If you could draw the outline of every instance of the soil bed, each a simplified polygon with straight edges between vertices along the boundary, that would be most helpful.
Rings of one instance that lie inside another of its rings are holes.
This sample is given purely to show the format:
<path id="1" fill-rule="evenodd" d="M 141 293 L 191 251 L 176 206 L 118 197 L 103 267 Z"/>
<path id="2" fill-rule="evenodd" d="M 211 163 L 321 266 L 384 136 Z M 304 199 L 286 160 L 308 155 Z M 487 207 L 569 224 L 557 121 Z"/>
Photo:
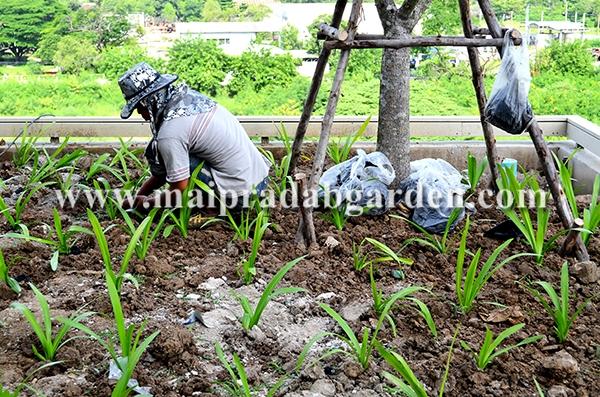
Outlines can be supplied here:
<path id="1" fill-rule="evenodd" d="M 215 342 L 220 342 L 227 354 L 238 353 L 245 365 L 252 385 L 258 389 L 277 380 L 281 373 L 292 368 L 305 343 L 319 331 L 341 331 L 317 304 L 324 301 L 343 314 L 357 333 L 364 327 L 373 327 L 375 321 L 368 272 L 358 272 L 353 269 L 352 245 L 367 237 L 377 238 L 397 251 L 408 238 L 420 235 L 404 221 L 389 217 L 395 210 L 381 216 L 351 218 L 341 233 L 318 215 L 315 222 L 321 250 L 312 253 L 284 277 L 284 285 L 306 288 L 307 292 L 277 298 L 267 308 L 257 328 L 246 334 L 237 320 L 242 313 L 234 295 L 244 293 L 254 304 L 265 284 L 284 263 L 306 253 L 294 241 L 298 220 L 296 211 L 273 208 L 270 221 L 277 225 L 265 234 L 258 261 L 258 275 L 254 283 L 242 286 L 236 271 L 249 243 L 234 240 L 232 230 L 224 223 L 213 224 L 208 229 L 192 230 L 186 240 L 177 234 L 155 241 L 145 262 L 134 259 L 130 269 L 141 281 L 138 289 L 126 283 L 122 298 L 126 318 L 138 324 L 147 319 L 147 332 L 162 331 L 138 364 L 134 377 L 157 396 L 199 396 L 226 395 L 217 385 L 228 377 L 215 355 Z M 536 396 L 534 377 L 545 390 L 563 391 L 565 396 L 600 396 L 600 313 L 597 299 L 592 301 L 575 322 L 565 343 L 559 344 L 553 334 L 553 321 L 522 285 L 528 281 L 547 280 L 557 287 L 562 259 L 555 250 L 546 256 L 542 267 L 530 258 L 522 258 L 501 269 L 485 286 L 472 312 L 462 315 L 455 305 L 454 270 L 459 233 L 451 234 L 451 253 L 444 257 L 416 244 L 403 250 L 401 255 L 415 260 L 413 265 L 401 267 L 404 279 L 395 278 L 392 271 L 399 267 L 381 266 L 376 282 L 388 294 L 410 285 L 426 286 L 434 293 L 419 296 L 431 309 L 439 334 L 433 339 L 423 319 L 412 309 L 400 306 L 392 312 L 398 328 L 396 338 L 386 326 L 380 335 L 384 344 L 403 355 L 431 395 L 437 395 L 454 331 L 460 325 L 458 339 L 479 347 L 487 326 L 496 334 L 512 325 L 523 321 L 526 325 L 511 342 L 534 334 L 547 335 L 538 343 L 513 350 L 495 360 L 484 372 L 478 370 L 471 354 L 456 343 L 444 395 L 453 396 Z M 10 266 L 10 274 L 20 280 L 24 288 L 20 298 L 0 285 L 0 383 L 12 387 L 40 365 L 30 349 L 35 337 L 28 324 L 10 304 L 17 300 L 39 312 L 33 293 L 25 286 L 31 280 L 46 296 L 55 316 L 68 315 L 82 307 L 97 313 L 86 324 L 98 331 L 114 329 L 110 304 L 105 287 L 101 257 L 93 238 L 81 238 L 72 254 L 62 256 L 56 273 L 49 269 L 51 250 L 43 245 L 0 238 L 0 246 Z M 36 373 L 29 383 L 47 396 L 109 396 L 113 385 L 108 379 L 108 354 L 94 341 L 78 338 L 59 351 L 60 364 Z M 305 365 L 301 373 L 288 381 L 279 395 L 298 396 L 388 396 L 382 372 L 391 370 L 376 353 L 368 370 L 362 370 L 352 359 L 338 354 L 315 365 Z M 504 217 L 496 210 L 476 209 L 467 245 L 473 253 L 482 246 L 484 259 L 501 243 L 483 237 L 483 233 Z M 25 211 L 24 221 L 35 236 L 43 233 L 45 224 L 52 224 L 53 193 L 41 190 Z M 585 284 L 571 277 L 573 305 L 600 293 L 600 283 Z M 130 238 L 117 227 L 108 233 L 110 251 L 117 264 Z M 573 370 L 548 370 L 548 364 L 561 349 L 571 355 L 579 365 Z M 61 212 L 64 223 L 88 225 L 83 204 Z M 338 342 L 329 338 L 315 345 L 310 361 Z M 600 240 L 594 236 L 588 248 L 593 261 L 600 262 Z M 201 313 L 205 324 L 182 325 L 193 310 Z M 517 240 L 501 257 L 529 250 Z M 6 162 L 1 173 L 4 180 L 20 173 Z M 557 217 L 552 217 L 551 233 L 561 229 Z M 99 208 L 96 212 L 106 228 L 110 223 Z M 329 236 L 340 244 L 329 248 L 324 243 Z M 2 219 L 0 235 L 10 231 Z"/>

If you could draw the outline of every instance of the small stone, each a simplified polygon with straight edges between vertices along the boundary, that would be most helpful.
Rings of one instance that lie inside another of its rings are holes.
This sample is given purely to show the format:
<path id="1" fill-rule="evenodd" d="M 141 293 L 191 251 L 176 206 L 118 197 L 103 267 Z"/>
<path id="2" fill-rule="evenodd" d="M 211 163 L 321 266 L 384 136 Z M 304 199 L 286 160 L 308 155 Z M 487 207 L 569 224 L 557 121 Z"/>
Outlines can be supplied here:
<path id="1" fill-rule="evenodd" d="M 328 236 L 325 241 L 325 246 L 332 249 L 338 246 L 341 243 L 332 236 Z"/>
<path id="2" fill-rule="evenodd" d="M 591 261 L 586 261 L 574 264 L 570 269 L 571 274 L 575 276 L 579 281 L 585 284 L 589 284 L 594 283 L 598 281 L 600 277 L 600 273 L 597 264 Z"/>
<path id="3" fill-rule="evenodd" d="M 315 365 L 311 365 L 307 366 L 306 367 L 302 372 L 302 375 L 311 380 L 316 380 L 325 377 L 325 372 L 323 368 L 320 364 L 316 363 Z"/>
<path id="4" fill-rule="evenodd" d="M 315 381 L 311 387 L 310 392 L 317 393 L 327 397 L 331 397 L 335 396 L 336 392 L 335 384 L 331 380 L 327 379 L 320 379 Z"/>
<path id="5" fill-rule="evenodd" d="M 264 332 L 257 326 L 254 326 L 248 333 L 249 337 L 257 342 L 263 342 L 266 340 L 266 336 Z"/>
<path id="6" fill-rule="evenodd" d="M 362 372 L 363 371 L 361 366 L 357 363 L 353 361 L 346 361 L 344 364 L 343 369 L 344 373 L 350 378 L 354 379 L 358 377 Z"/>
<path id="7" fill-rule="evenodd" d="M 333 292 L 328 292 L 318 295 L 315 299 L 316 301 L 323 302 L 330 302 L 336 298 L 338 296 Z"/>
<path id="8" fill-rule="evenodd" d="M 371 304 L 363 302 L 357 302 L 355 301 L 346 306 L 342 309 L 340 314 L 346 321 L 351 322 L 357 321 L 366 313 L 371 309 Z"/>
<path id="9" fill-rule="evenodd" d="M 206 280 L 206 281 L 199 285 L 199 288 L 203 290 L 211 291 L 215 290 L 221 286 L 225 284 L 225 282 L 222 278 L 218 278 L 210 277 L 210 278 Z"/>
<path id="10" fill-rule="evenodd" d="M 552 356 L 546 358 L 542 360 L 542 364 L 544 368 L 555 372 L 555 374 L 564 376 L 574 374 L 579 372 L 579 366 L 577 361 L 569 353 L 564 350 L 561 350 Z"/>
<path id="11" fill-rule="evenodd" d="M 547 397 L 572 397 L 576 395 L 574 391 L 570 389 L 563 385 L 553 385 L 547 392 Z"/>

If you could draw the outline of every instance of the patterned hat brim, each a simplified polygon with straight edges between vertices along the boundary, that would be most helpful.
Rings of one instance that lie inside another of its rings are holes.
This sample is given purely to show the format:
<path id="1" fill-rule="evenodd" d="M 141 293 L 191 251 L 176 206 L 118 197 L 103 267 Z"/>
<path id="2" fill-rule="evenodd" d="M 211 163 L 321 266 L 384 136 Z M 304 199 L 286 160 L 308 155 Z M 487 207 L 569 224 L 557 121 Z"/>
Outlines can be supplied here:
<path id="1" fill-rule="evenodd" d="M 148 96 L 157 91 L 172 83 L 178 79 L 178 75 L 168 74 L 162 74 L 159 78 L 139 93 L 133 97 L 129 99 L 122 109 L 120 116 L 123 120 L 129 118 L 135 109 L 139 102 Z"/>

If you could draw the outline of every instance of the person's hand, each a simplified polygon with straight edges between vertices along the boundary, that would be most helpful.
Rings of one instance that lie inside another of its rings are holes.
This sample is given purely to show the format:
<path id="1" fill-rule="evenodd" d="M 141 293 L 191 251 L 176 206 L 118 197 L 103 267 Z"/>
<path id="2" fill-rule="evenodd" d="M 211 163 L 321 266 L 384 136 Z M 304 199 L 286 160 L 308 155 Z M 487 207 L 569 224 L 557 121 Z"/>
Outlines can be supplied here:
<path id="1" fill-rule="evenodd" d="M 133 209 L 142 209 L 144 201 L 148 198 L 144 195 L 137 195 L 134 199 L 132 204 L 129 200 L 124 200 L 122 204 L 122 208 L 126 210 Z"/>

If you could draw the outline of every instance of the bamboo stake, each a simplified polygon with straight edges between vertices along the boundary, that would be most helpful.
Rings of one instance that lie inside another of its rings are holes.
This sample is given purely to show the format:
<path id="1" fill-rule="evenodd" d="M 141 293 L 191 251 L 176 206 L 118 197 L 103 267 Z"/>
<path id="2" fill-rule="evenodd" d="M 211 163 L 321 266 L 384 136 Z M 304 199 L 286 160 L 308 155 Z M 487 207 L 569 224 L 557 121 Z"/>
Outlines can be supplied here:
<path id="1" fill-rule="evenodd" d="M 543 132 L 534 118 L 528 129 L 531 138 L 541 163 L 547 183 L 550 188 L 558 213 L 564 228 L 571 228 L 574 220 L 573 215 L 567 201 L 563 190 L 557 177 L 557 171 L 549 148 L 543 137 Z M 498 38 L 502 36 L 502 30 L 488 0 L 478 0 L 481 9 L 489 29 L 493 37 Z M 578 260 L 583 261 L 589 260 L 589 255 L 580 235 L 577 235 L 575 242 L 576 256 Z M 498 50 L 502 55 L 502 49 Z"/>
<path id="2" fill-rule="evenodd" d="M 330 39 L 343 41 L 348 38 L 348 32 L 331 26 L 323 22 L 319 27 L 319 33 L 317 38 L 326 37 L 330 38 Z"/>
<path id="3" fill-rule="evenodd" d="M 486 145 L 488 161 L 492 178 L 491 184 L 494 191 L 498 192 L 497 181 L 499 177 L 497 166 L 499 162 L 499 158 L 496 147 L 496 141 L 492 125 L 485 119 L 485 107 L 487 102 L 484 83 L 481 70 L 481 66 L 477 49 L 468 46 L 467 50 L 469 58 L 472 75 L 472 80 L 478 104 L 479 112 Z M 470 38 L 474 36 L 471 20 L 469 0 L 459 0 L 459 5 L 463 29 L 466 38 Z"/>
<path id="4" fill-rule="evenodd" d="M 308 194 L 306 186 L 306 174 L 302 173 L 294 174 L 294 181 L 296 181 L 298 185 L 298 192 L 300 196 L 300 211 L 301 215 L 300 224 L 296 234 L 296 243 L 304 243 L 309 250 L 310 248 L 310 241 L 316 241 L 316 235 L 307 234 L 305 233 L 310 232 L 315 233 L 314 228 L 310 229 L 303 226 L 309 223 L 307 216 L 307 210 L 308 206 L 307 204 Z"/>
<path id="5" fill-rule="evenodd" d="M 409 47 L 438 46 L 475 47 L 496 47 L 502 44 L 503 38 L 469 38 L 461 37 L 413 36 L 415 37 L 388 39 L 360 40 L 355 40 L 337 41 L 333 40 L 325 42 L 324 47 L 331 49 L 351 49 L 374 48 L 391 48 L 395 49 Z M 515 45 L 520 45 L 522 41 L 520 38 L 513 38 Z"/>
<path id="6" fill-rule="evenodd" d="M 334 78 L 325 113 L 323 118 L 320 136 L 316 152 L 314 157 L 312 170 L 308 187 L 311 192 L 317 189 L 319 180 L 322 175 L 330 133 L 342 85 L 350 54 L 350 49 L 346 49 L 341 51 L 340 57 Z M 362 0 L 354 0 L 352 6 L 348 27 L 348 39 L 352 40 L 354 37 L 362 7 Z M 317 243 L 316 238 L 316 233 L 314 229 L 313 212 L 313 207 L 308 207 L 306 213 L 306 221 L 300 226 L 305 228 L 304 235 L 310 238 L 306 245 L 309 247 Z"/>
<path id="7" fill-rule="evenodd" d="M 560 252 L 561 255 L 565 256 L 572 255 L 576 248 L 577 239 L 580 235 L 580 230 L 584 227 L 584 223 L 581 218 L 574 219 L 570 229 L 562 246 Z"/>
<path id="8" fill-rule="evenodd" d="M 321 85 L 331 52 L 331 50 L 323 46 L 318 60 L 309 90 L 306 101 L 305 101 L 293 144 L 288 175 L 293 175 L 297 165 L 298 158 L 301 152 L 302 145 Z M 344 10 L 348 0 L 337 0 L 333 14 L 331 26 L 336 28 L 340 25 Z"/>

